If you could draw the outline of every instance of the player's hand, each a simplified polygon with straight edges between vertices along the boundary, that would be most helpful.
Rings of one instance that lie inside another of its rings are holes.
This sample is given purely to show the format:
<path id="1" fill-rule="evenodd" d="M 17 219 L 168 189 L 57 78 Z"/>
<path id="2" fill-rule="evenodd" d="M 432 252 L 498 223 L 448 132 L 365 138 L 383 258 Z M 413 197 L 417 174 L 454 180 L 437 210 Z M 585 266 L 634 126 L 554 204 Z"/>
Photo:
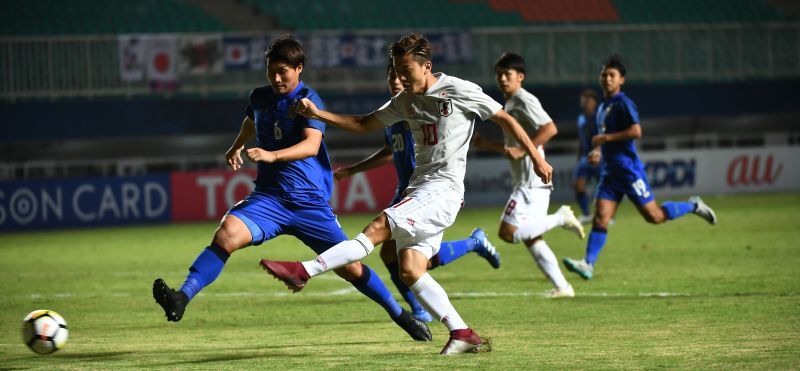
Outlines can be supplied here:
<path id="1" fill-rule="evenodd" d="M 590 165 L 595 166 L 599 165 L 602 157 L 601 152 L 599 148 L 596 148 L 589 152 L 587 156 L 587 160 Z"/>
<path id="2" fill-rule="evenodd" d="M 553 170 L 552 166 L 544 160 L 539 161 L 533 161 L 533 165 L 534 171 L 538 177 L 542 180 L 543 183 L 548 184 L 552 182 Z"/>
<path id="3" fill-rule="evenodd" d="M 607 142 L 608 142 L 608 136 L 605 134 L 599 134 L 592 137 L 592 145 L 595 147 L 599 146 Z"/>
<path id="4" fill-rule="evenodd" d="M 336 169 L 333 174 L 335 182 L 339 182 L 343 179 L 350 177 L 352 175 L 349 168 L 345 167 L 341 167 L 341 168 Z"/>
<path id="5" fill-rule="evenodd" d="M 246 155 L 251 161 L 256 162 L 274 163 L 277 159 L 277 155 L 273 152 L 267 151 L 260 148 L 251 148 L 246 150 Z"/>
<path id="6" fill-rule="evenodd" d="M 243 161 L 240 155 L 242 148 L 232 148 L 227 151 L 225 155 L 226 163 L 231 169 L 235 171 L 242 167 Z"/>
<path id="7" fill-rule="evenodd" d="M 481 135 L 476 131 L 472 139 L 472 145 L 478 148 L 484 148 L 485 146 L 485 142 Z"/>
<path id="8" fill-rule="evenodd" d="M 519 147 L 505 147 L 505 157 L 514 160 L 518 160 L 526 156 L 528 154 L 527 153 L 523 148 Z"/>
<path id="9" fill-rule="evenodd" d="M 297 102 L 295 110 L 297 113 L 305 117 L 315 119 L 319 111 L 316 105 L 312 101 L 307 98 L 303 98 Z"/>

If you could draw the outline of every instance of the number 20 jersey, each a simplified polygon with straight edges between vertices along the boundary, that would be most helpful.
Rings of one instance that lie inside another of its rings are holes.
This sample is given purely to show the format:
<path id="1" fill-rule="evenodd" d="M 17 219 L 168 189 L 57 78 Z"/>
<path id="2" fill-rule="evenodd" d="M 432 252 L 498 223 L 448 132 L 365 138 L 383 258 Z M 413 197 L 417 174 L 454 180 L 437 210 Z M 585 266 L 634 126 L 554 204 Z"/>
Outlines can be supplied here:
<path id="1" fill-rule="evenodd" d="M 408 122 L 413 134 L 416 165 L 408 188 L 410 192 L 426 183 L 441 183 L 463 193 L 463 182 L 466 169 L 466 159 L 469 146 L 473 133 L 475 118 L 486 120 L 502 109 L 501 105 L 483 92 L 479 86 L 471 82 L 436 72 L 437 81 L 423 94 L 411 94 L 403 90 L 372 114 L 386 126 L 402 121 Z"/>

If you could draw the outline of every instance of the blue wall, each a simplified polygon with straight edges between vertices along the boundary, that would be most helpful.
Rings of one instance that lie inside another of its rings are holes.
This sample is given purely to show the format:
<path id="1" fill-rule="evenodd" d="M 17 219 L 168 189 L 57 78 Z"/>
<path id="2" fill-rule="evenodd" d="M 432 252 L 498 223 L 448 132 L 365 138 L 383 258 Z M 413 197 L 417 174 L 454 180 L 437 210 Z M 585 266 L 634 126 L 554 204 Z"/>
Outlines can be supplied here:
<path id="1" fill-rule="evenodd" d="M 235 133 L 240 125 L 247 99 L 133 99 L 100 99 L 92 101 L 76 100 L 54 101 L 27 101 L 0 104 L 1 129 L 0 142 L 27 140 L 46 140 L 102 138 L 136 136 L 229 133 Z M 800 81 L 773 81 L 763 82 L 668 85 L 629 85 L 623 90 L 638 103 L 642 117 L 699 116 L 731 116 L 745 114 L 768 114 L 800 112 Z M 538 96 L 549 113 L 556 119 L 573 119 L 577 114 L 577 96 L 583 87 L 545 87 L 527 86 Z M 370 94 L 344 95 L 333 92 L 320 92 L 331 111 L 346 113 L 366 113 L 386 102 L 387 94 Z M 486 91 L 499 100 L 500 93 L 493 88 Z"/>

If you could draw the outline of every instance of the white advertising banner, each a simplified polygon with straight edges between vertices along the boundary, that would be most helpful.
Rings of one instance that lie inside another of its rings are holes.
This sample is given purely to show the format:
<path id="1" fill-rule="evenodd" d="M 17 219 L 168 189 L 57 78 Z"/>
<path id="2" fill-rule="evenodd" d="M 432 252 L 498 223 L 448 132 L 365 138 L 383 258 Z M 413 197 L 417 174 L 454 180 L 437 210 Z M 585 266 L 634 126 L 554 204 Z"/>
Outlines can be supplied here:
<path id="1" fill-rule="evenodd" d="M 643 152 L 639 154 L 646 165 L 648 180 L 658 200 L 663 200 L 666 196 L 695 194 L 708 195 L 759 192 L 800 191 L 800 165 L 790 165 L 795 161 L 800 161 L 800 147 L 784 147 L 694 150 Z M 511 190 L 511 176 L 506 159 L 469 159 L 465 182 L 465 202 L 467 206 L 501 206 L 506 202 Z M 554 189 L 552 200 L 558 202 L 571 202 L 574 198 L 571 186 L 571 179 L 575 164 L 575 156 L 571 155 L 547 156 L 548 161 L 554 168 Z"/>

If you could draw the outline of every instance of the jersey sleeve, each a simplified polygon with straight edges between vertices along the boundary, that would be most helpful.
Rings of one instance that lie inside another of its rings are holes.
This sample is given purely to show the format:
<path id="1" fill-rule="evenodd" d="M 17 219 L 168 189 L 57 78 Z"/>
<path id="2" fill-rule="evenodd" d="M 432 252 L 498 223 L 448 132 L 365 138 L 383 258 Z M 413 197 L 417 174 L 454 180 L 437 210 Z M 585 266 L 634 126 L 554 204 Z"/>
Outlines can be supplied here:
<path id="1" fill-rule="evenodd" d="M 400 95 L 394 97 L 389 101 L 381 107 L 371 113 L 377 119 L 385 126 L 389 126 L 405 119 L 399 106 L 397 100 Z"/>
<path id="2" fill-rule="evenodd" d="M 539 100 L 534 96 L 529 96 L 528 99 L 525 99 L 521 108 L 524 112 L 524 116 L 529 119 L 531 126 L 537 130 L 546 124 L 553 121 L 551 118 L 543 108 Z"/>
<path id="3" fill-rule="evenodd" d="M 324 136 L 325 132 L 326 125 L 324 122 L 314 119 L 306 119 L 305 127 L 308 127 L 316 129 L 322 132 Z M 324 103 L 318 94 L 312 93 L 306 97 L 314 103 L 319 109 L 323 110 L 327 109 Z M 297 117 L 303 117 L 298 115 Z M 291 108 L 294 109 L 294 107 Z"/>
<path id="4" fill-rule="evenodd" d="M 488 119 L 498 112 L 503 108 L 502 105 L 497 102 L 492 98 L 483 92 L 481 88 L 477 85 L 472 83 L 467 83 L 462 90 L 463 97 L 465 101 L 467 110 L 468 110 L 478 115 L 484 121 Z"/>
<path id="5" fill-rule="evenodd" d="M 638 108 L 632 100 L 628 99 L 623 99 L 623 105 L 625 109 L 626 114 L 626 118 L 631 121 L 626 122 L 626 127 L 634 124 L 638 124 L 640 121 L 638 110 Z"/>

